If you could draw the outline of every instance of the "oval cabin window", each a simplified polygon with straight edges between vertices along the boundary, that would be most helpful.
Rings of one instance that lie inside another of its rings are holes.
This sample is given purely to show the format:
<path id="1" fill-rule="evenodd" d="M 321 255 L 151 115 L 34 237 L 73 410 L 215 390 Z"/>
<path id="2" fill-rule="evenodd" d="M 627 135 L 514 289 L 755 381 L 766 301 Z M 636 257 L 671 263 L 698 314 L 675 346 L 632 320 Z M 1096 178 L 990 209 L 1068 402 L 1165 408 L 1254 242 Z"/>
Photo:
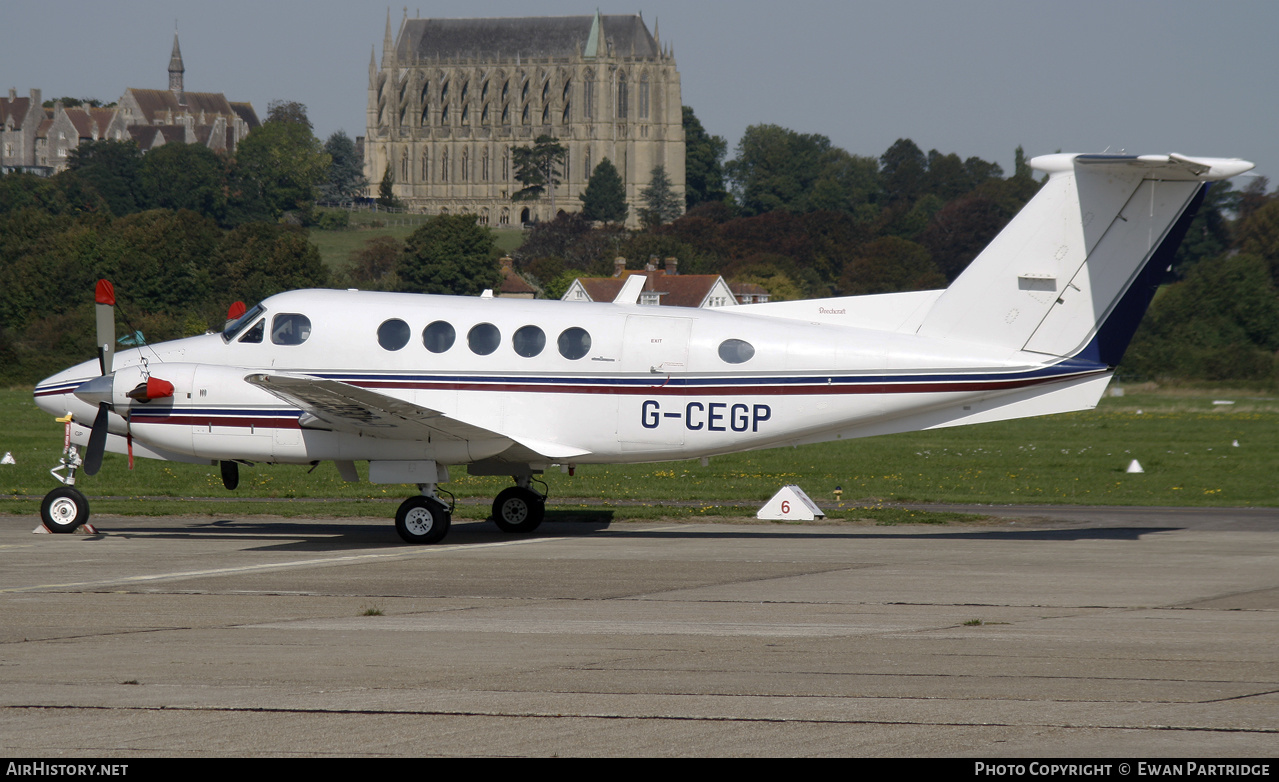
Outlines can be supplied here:
<path id="1" fill-rule="evenodd" d="M 522 357 L 530 358 L 539 355 L 545 347 L 546 339 L 544 332 L 538 326 L 528 325 L 521 328 L 514 333 L 512 343 L 515 352 Z"/>
<path id="2" fill-rule="evenodd" d="M 718 350 L 720 358 L 727 363 L 738 364 L 747 362 L 754 356 L 755 350 L 751 343 L 738 339 L 729 339 L 721 343 Z"/>
<path id="3" fill-rule="evenodd" d="M 397 319 L 392 319 L 386 321 L 379 326 L 377 333 L 378 342 L 381 347 L 389 351 L 398 351 L 408 344 L 411 334 L 410 327 L 404 321 Z"/>
<path id="4" fill-rule="evenodd" d="M 481 323 L 471 328 L 467 335 L 468 345 L 472 352 L 478 355 L 490 355 L 500 346 L 501 337 L 499 329 L 491 323 Z"/>
<path id="5" fill-rule="evenodd" d="M 560 354 L 567 359 L 576 360 L 583 358 L 589 352 L 591 345 L 591 337 L 587 331 L 579 327 L 571 327 L 560 334 L 557 343 Z"/>
<path id="6" fill-rule="evenodd" d="M 455 342 L 456 334 L 454 327 L 446 321 L 436 321 L 427 326 L 423 332 L 423 343 L 427 350 L 433 353 L 443 353 L 450 349 Z"/>

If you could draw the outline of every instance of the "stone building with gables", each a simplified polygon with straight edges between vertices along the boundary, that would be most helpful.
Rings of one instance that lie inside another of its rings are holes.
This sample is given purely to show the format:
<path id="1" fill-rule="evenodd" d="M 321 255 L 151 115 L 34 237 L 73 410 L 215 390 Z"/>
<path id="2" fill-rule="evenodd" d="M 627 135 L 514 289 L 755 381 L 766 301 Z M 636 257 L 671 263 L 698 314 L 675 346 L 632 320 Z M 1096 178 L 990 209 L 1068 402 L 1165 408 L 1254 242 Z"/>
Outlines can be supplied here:
<path id="1" fill-rule="evenodd" d="M 107 129 L 105 137 L 114 139 L 133 138 L 145 152 L 167 142 L 200 143 L 217 152 L 233 152 L 238 143 L 261 123 L 250 103 L 229 101 L 223 93 L 189 92 L 185 90 L 184 79 L 185 70 L 178 39 L 175 33 L 168 71 L 168 90 L 128 88 L 118 102 L 115 119 Z"/>
<path id="2" fill-rule="evenodd" d="M 638 15 L 596 15 L 487 19 L 408 19 L 406 14 L 394 39 L 388 14 L 380 67 L 373 52 L 369 69 L 365 174 L 375 192 L 389 166 L 395 196 L 413 210 L 432 214 L 474 213 L 481 224 L 503 226 L 552 219 L 556 213 L 581 211 L 580 195 L 596 165 L 606 157 L 616 166 L 625 184 L 631 222 L 637 225 L 641 191 L 649 185 L 653 167 L 663 165 L 677 195 L 684 196 L 685 157 L 680 80 L 673 53 Z M 523 187 L 514 177 L 513 148 L 529 146 L 541 135 L 553 136 L 568 150 L 567 164 L 552 198 L 512 202 L 511 195 Z"/>
<path id="3" fill-rule="evenodd" d="M 51 108 L 42 107 L 40 90 L 32 89 L 28 98 L 19 98 L 12 87 L 7 100 L 0 96 L 0 168 L 3 172 L 25 171 L 50 175 L 67 169 L 70 154 L 79 144 L 98 140 L 135 141 L 144 153 L 167 143 L 202 144 L 216 152 L 231 152 L 260 122 L 250 102 L 231 102 L 221 93 L 187 92 L 184 85 L 185 69 L 176 33 L 168 68 L 168 90 L 128 88 L 116 104 L 106 107 L 65 107 L 56 100 Z"/>

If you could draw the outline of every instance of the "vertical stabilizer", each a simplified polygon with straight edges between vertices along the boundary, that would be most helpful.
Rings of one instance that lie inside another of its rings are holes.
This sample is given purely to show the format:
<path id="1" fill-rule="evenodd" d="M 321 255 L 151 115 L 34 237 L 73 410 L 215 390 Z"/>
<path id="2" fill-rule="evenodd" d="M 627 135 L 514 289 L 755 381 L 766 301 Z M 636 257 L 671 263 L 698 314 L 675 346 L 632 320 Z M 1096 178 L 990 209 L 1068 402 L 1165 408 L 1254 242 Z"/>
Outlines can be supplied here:
<path id="1" fill-rule="evenodd" d="M 1113 365 L 1117 363 L 1202 198 L 1205 182 L 1227 178 L 1250 169 L 1253 164 L 1240 160 L 1194 159 L 1176 155 L 1142 156 L 1116 155 L 1052 155 L 1034 158 L 1030 165 L 1051 175 L 1039 192 L 940 297 L 919 328 L 920 335 L 995 345 L 1064 357 L 1087 352 L 1090 359 Z"/>

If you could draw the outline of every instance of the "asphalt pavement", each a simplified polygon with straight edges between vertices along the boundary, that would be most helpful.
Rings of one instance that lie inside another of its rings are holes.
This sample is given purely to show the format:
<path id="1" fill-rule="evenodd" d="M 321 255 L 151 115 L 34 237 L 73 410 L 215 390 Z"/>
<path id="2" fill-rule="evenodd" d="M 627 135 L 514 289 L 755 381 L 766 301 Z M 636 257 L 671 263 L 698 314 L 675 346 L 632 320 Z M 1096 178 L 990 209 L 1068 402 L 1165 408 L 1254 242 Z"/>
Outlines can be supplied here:
<path id="1" fill-rule="evenodd" d="M 442 546 L 404 546 L 388 522 L 319 519 L 100 517 L 98 535 L 36 535 L 34 518 L 0 516 L 0 749 L 9 757 L 280 756 L 694 756 L 1277 757 L 1279 752 L 1279 514 L 1273 509 L 980 508 L 995 518 L 978 524 L 887 526 L 851 523 L 663 522 L 549 521 L 531 536 L 504 535 L 490 522 L 459 522 Z"/>

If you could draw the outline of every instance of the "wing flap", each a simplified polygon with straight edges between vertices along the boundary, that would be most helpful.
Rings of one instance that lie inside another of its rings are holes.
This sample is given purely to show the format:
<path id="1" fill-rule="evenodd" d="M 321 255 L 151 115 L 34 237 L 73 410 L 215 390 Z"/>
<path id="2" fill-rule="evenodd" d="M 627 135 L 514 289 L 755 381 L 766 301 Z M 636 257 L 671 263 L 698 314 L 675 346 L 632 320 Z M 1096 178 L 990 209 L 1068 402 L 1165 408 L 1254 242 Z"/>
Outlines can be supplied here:
<path id="1" fill-rule="evenodd" d="M 250 374 L 244 380 L 289 403 L 300 407 L 312 422 L 318 421 L 338 431 L 395 439 L 433 439 L 468 440 L 490 439 L 504 435 L 448 417 L 443 413 L 373 391 L 337 381 L 313 377 L 276 374 Z"/>
<path id="2" fill-rule="evenodd" d="M 565 459 L 585 455 L 591 451 L 569 445 L 498 432 L 458 420 L 438 411 L 380 393 L 342 382 L 309 376 L 258 373 L 245 376 L 246 381 L 303 410 L 303 426 L 314 425 L 319 422 L 337 431 L 394 439 L 446 440 L 467 441 L 505 439 L 547 459 Z"/>

